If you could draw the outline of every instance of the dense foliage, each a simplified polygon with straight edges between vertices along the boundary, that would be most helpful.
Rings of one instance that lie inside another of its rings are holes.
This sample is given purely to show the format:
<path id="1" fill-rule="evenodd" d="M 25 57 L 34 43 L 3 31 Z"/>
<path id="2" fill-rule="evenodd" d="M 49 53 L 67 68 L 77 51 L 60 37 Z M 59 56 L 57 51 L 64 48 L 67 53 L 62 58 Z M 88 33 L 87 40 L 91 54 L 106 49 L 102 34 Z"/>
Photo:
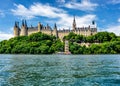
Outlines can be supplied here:
<path id="1" fill-rule="evenodd" d="M 113 42 L 109 42 L 98 44 L 92 44 L 90 47 L 82 46 L 79 45 L 74 43 L 70 43 L 70 50 L 72 54 L 120 54 L 120 41 L 115 41 Z"/>
<path id="2" fill-rule="evenodd" d="M 12 38 L 11 39 L 7 41 L 8 40 L 5 40 L 1 42 L 0 43 L 0 53 L 4 53 L 9 54 L 7 53 L 16 54 L 49 54 L 54 53 L 58 51 L 63 51 L 64 47 L 63 49 L 64 46 L 62 42 L 54 36 L 50 36 L 39 32 L 40 33 L 36 33 L 29 35 L 31 36 L 23 36 Z"/>
<path id="3" fill-rule="evenodd" d="M 72 54 L 116 54 L 120 53 L 120 37 L 117 37 L 114 33 L 102 32 L 98 32 L 97 34 L 90 36 L 86 37 L 81 35 L 77 35 L 71 32 L 69 35 L 64 37 L 64 39 L 69 40 L 70 44 L 69 43 L 70 47 L 70 50 Z M 88 47 L 79 45 L 82 43 L 90 43 L 92 44 Z M 99 44 L 94 44 L 97 43 Z"/>
<path id="4" fill-rule="evenodd" d="M 23 36 L 12 38 L 8 40 L 3 40 L 5 41 L 0 42 L 0 53 L 11 54 L 50 54 L 62 51 L 64 51 L 64 43 L 61 42 L 60 39 L 56 39 L 56 37 L 55 36 L 51 36 L 44 34 L 40 32 L 32 34 L 29 36 Z M 90 36 L 87 37 L 80 35 L 75 34 L 71 32 L 69 35 L 64 37 L 64 39 L 69 40 L 70 50 L 72 54 L 116 54 L 120 53 L 120 37 L 116 36 L 114 33 L 102 32 L 98 32 L 97 34 Z M 90 47 L 82 46 L 81 43 L 90 43 Z M 95 44 L 96 43 L 98 44 Z"/>
<path id="5" fill-rule="evenodd" d="M 69 34 L 69 35 L 64 37 L 64 39 L 71 40 L 69 41 L 76 42 L 80 43 L 83 42 L 87 43 L 85 42 L 93 43 L 97 42 L 101 43 L 105 42 L 116 41 L 120 40 L 119 38 L 118 40 L 118 38 L 114 33 L 102 32 L 98 32 L 97 34 L 90 36 L 86 37 L 82 35 L 78 35 L 72 32 Z"/>

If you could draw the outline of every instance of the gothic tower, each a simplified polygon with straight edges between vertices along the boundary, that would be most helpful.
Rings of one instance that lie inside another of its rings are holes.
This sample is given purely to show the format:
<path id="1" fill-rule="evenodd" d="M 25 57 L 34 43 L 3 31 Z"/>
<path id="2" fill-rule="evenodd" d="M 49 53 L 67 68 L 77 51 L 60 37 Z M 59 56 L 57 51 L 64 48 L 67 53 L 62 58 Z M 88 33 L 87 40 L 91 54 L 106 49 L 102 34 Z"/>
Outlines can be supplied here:
<path id="1" fill-rule="evenodd" d="M 96 32 L 97 32 L 97 25 L 94 20 L 93 22 L 92 20 L 93 29 L 94 27 L 93 31 Z"/>
<path id="2" fill-rule="evenodd" d="M 91 28 L 96 28 L 96 24 L 94 20 L 93 20 L 91 24 Z"/>
<path id="3" fill-rule="evenodd" d="M 14 30 L 14 37 L 18 37 L 20 34 L 20 30 L 18 22 L 15 21 Z"/>
<path id="4" fill-rule="evenodd" d="M 56 23 L 55 23 L 54 27 L 53 34 L 57 39 L 58 37 L 58 33 Z"/>
<path id="5" fill-rule="evenodd" d="M 73 25 L 73 30 L 77 29 L 76 28 L 76 24 L 75 17 L 74 15 L 73 23 L 72 27 Z"/>
<path id="6" fill-rule="evenodd" d="M 92 21 L 92 25 L 95 25 L 95 21 Z"/>
<path id="7" fill-rule="evenodd" d="M 21 31 L 21 36 L 27 36 L 28 35 L 28 31 L 27 24 L 26 20 L 22 20 L 22 24 Z"/>
<path id="8" fill-rule="evenodd" d="M 48 24 L 47 23 L 46 29 L 48 29 L 49 31 L 50 28 Z"/>
<path id="9" fill-rule="evenodd" d="M 40 22 L 38 24 L 38 32 L 42 32 L 41 31 L 42 26 Z"/>

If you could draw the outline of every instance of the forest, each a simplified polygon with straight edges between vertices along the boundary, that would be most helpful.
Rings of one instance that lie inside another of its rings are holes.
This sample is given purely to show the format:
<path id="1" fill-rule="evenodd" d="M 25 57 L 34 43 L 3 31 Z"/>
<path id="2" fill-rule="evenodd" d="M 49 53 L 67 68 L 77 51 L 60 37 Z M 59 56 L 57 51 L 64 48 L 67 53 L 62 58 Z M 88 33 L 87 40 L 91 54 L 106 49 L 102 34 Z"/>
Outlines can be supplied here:
<path id="1" fill-rule="evenodd" d="M 64 48 L 63 45 L 64 47 L 63 43 L 59 40 L 61 39 L 56 39 L 56 37 L 55 36 L 51 36 L 44 34 L 40 32 L 36 33 L 34 33 L 28 36 L 21 36 L 9 39 L 10 40 L 5 40 L 1 42 L 0 43 L 0 53 L 3 54 L 3 53 L 8 54 L 51 54 L 59 51 L 63 51 Z"/>
<path id="2" fill-rule="evenodd" d="M 97 34 L 90 36 L 84 37 L 86 36 L 79 35 L 73 34 L 75 33 L 70 33 L 69 35 L 64 37 L 64 39 L 69 40 L 70 50 L 72 54 L 119 54 L 120 52 L 120 37 L 115 35 L 114 33 L 104 32 L 98 32 Z M 91 45 L 89 47 L 77 45 L 81 43 L 90 43 Z"/>
<path id="3" fill-rule="evenodd" d="M 72 32 L 68 34 L 70 35 L 64 37 L 62 41 L 54 36 L 52 36 L 38 32 L 39 33 L 34 33 L 28 36 L 25 36 L 15 37 L 8 40 L 1 41 L 0 44 L 0 54 L 53 54 L 57 52 L 64 52 L 64 40 L 68 40 L 69 42 L 70 52 L 73 54 L 119 54 L 120 52 L 120 37 L 115 35 L 114 33 L 104 32 L 98 32 L 97 34 L 90 36 L 84 37 L 86 36 L 80 35 L 78 35 Z M 78 45 L 81 43 L 90 43 L 90 45 L 89 47 Z M 99 44 L 96 44 L 97 43 Z"/>

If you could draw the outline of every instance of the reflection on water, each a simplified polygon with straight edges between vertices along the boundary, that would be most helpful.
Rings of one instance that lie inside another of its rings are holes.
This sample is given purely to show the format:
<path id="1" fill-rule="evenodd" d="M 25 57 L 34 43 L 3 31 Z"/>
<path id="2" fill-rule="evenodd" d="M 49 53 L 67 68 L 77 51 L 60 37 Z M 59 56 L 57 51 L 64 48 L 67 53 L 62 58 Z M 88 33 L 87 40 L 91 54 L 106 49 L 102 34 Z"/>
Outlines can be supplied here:
<path id="1" fill-rule="evenodd" d="M 120 84 L 120 55 L 0 55 L 0 86 L 119 86 Z"/>

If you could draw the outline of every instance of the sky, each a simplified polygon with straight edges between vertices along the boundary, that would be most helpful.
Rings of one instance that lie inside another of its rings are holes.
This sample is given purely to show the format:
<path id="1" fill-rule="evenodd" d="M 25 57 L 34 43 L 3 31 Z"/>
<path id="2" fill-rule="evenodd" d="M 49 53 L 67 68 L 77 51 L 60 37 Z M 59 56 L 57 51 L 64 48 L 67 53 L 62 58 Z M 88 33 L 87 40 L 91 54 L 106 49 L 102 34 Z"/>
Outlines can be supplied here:
<path id="1" fill-rule="evenodd" d="M 49 24 L 53 29 L 55 22 L 57 25 L 58 29 L 72 29 L 73 16 L 74 17 L 75 15 L 77 27 L 85 27 L 90 25 L 93 20 L 96 22 L 97 27 L 98 31 L 104 31 L 113 32 L 117 35 L 120 35 L 120 0 L 1 0 L 0 5 L 0 41 L 3 40 L 9 39 L 9 38 L 13 37 L 13 29 L 15 21 L 18 21 L 19 23 L 20 28 L 21 26 L 21 21 L 26 18 L 28 26 L 37 26 L 39 21 L 41 23 L 44 25 L 45 25 Z"/>

